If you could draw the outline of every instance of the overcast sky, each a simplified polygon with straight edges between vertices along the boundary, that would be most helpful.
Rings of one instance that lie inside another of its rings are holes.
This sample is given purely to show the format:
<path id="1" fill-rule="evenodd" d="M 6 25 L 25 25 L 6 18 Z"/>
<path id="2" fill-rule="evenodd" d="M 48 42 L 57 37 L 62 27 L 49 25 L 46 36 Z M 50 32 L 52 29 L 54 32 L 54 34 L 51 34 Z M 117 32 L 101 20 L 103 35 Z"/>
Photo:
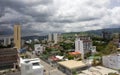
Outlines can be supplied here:
<path id="1" fill-rule="evenodd" d="M 13 29 L 13 25 L 18 23 L 21 24 L 23 33 L 21 33 L 25 35 L 42 34 L 52 32 L 76 32 L 81 31 L 94 30 L 106 28 L 113 28 L 120 27 L 120 0 L 0 0 L 0 32 L 7 30 L 9 32 L 11 32 Z"/>

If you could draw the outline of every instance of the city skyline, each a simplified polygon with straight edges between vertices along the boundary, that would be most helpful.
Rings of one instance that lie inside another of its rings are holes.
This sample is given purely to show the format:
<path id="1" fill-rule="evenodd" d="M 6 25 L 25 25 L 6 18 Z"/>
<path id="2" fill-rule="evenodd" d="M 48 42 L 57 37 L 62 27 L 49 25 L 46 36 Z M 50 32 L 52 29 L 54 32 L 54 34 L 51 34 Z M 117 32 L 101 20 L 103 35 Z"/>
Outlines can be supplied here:
<path id="1" fill-rule="evenodd" d="M 51 32 L 77 32 L 81 31 L 94 30 L 108 28 L 115 28 L 120 27 L 120 5 L 120 1 L 118 0 L 100 0 L 96 1 L 92 0 L 74 0 L 76 1 L 70 0 L 30 0 L 32 1 L 26 0 L 0 0 L 0 32 L 6 30 L 10 32 L 14 29 L 13 28 L 14 24 L 16 24 L 20 23 L 22 28 L 23 33 L 21 34 L 27 35 L 25 34 L 31 35 L 36 34 L 38 35 Z"/>

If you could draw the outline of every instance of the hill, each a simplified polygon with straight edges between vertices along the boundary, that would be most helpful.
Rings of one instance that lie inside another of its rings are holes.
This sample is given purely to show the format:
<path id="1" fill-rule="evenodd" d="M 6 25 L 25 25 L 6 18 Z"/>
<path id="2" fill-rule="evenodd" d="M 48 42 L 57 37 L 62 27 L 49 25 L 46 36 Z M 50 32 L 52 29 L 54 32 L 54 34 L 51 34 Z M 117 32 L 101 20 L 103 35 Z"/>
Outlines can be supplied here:
<path id="1" fill-rule="evenodd" d="M 106 29 L 94 30 L 82 32 L 73 32 L 67 33 L 63 33 L 64 36 L 72 36 L 76 34 L 86 35 L 90 35 L 101 36 L 103 31 L 111 33 L 111 34 L 116 33 L 120 33 L 120 28 L 110 28 Z"/>

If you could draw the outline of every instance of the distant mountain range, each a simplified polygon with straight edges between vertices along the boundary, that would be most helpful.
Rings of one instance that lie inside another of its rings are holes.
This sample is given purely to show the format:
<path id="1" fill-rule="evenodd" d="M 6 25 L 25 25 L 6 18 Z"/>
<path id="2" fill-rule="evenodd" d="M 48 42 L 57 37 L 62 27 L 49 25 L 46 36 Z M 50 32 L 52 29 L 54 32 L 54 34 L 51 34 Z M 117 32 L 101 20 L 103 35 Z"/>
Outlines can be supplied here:
<path id="1" fill-rule="evenodd" d="M 35 35 L 31 36 L 26 36 L 22 37 L 22 39 L 27 40 L 32 40 L 36 39 L 43 40 L 48 37 L 46 36 L 42 36 Z"/>
<path id="2" fill-rule="evenodd" d="M 120 33 L 120 28 L 111 28 L 107 29 L 103 29 L 97 30 L 86 31 L 86 33 L 91 34 L 102 35 L 102 33 L 103 31 L 111 33 L 111 34 L 116 33 Z"/>
<path id="3" fill-rule="evenodd" d="M 90 35 L 94 35 L 101 36 L 103 31 L 111 33 L 111 34 L 116 33 L 120 33 L 120 28 L 110 28 L 106 29 L 102 29 L 98 30 L 93 30 L 82 32 L 76 32 L 64 33 L 70 35 L 78 34 L 82 34 L 85 35 L 83 34 Z"/>
<path id="4" fill-rule="evenodd" d="M 104 31 L 112 33 L 120 33 L 120 28 L 111 28 L 107 29 L 94 30 L 83 32 L 77 32 L 63 33 L 64 34 L 68 34 L 72 35 L 77 34 L 84 34 L 93 35 L 91 34 L 95 35 L 99 35 L 98 36 L 102 35 L 103 30 Z M 47 36 L 44 36 L 35 35 L 31 36 L 25 36 L 21 38 L 25 40 L 32 39 L 30 40 L 36 39 L 40 39 L 41 40 L 45 38 L 47 38 Z M 11 35 L 9 34 L 13 35 L 13 33 L 6 31 L 4 32 L 0 32 L 0 35 Z"/>

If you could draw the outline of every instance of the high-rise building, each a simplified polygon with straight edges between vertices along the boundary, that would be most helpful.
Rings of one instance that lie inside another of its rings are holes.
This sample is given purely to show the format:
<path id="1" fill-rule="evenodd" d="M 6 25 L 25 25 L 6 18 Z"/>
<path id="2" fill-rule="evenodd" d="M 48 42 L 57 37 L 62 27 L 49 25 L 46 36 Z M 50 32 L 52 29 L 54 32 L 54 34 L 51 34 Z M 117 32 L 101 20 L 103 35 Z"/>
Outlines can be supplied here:
<path id="1" fill-rule="evenodd" d="M 75 43 L 75 52 L 80 52 L 82 57 L 83 60 L 84 58 L 84 53 L 83 46 L 83 42 L 84 41 L 80 40 L 80 38 L 76 38 Z"/>
<path id="2" fill-rule="evenodd" d="M 58 42 L 58 35 L 59 34 L 55 33 L 53 35 L 53 40 L 55 44 Z"/>
<path id="3" fill-rule="evenodd" d="M 11 44 L 11 40 L 8 36 L 7 38 L 4 38 L 4 46 L 6 46 Z"/>
<path id="4" fill-rule="evenodd" d="M 91 49 L 93 45 L 92 43 L 92 39 L 88 36 L 79 36 L 80 40 L 84 41 L 83 42 L 83 46 L 84 52 L 85 54 L 91 52 Z"/>
<path id="5" fill-rule="evenodd" d="M 4 49 L 0 49 L 0 69 L 14 68 L 15 68 L 15 64 L 16 66 L 18 62 L 18 50 L 17 52 L 16 48 L 2 48 Z"/>
<path id="6" fill-rule="evenodd" d="M 48 36 L 48 41 L 51 42 L 52 40 L 52 34 L 49 33 Z"/>
<path id="7" fill-rule="evenodd" d="M 102 35 L 103 39 L 110 40 L 111 38 L 111 33 L 106 31 L 102 31 Z"/>
<path id="8" fill-rule="evenodd" d="M 21 26 L 19 25 L 14 25 L 14 44 L 18 51 L 21 47 Z"/>
<path id="9" fill-rule="evenodd" d="M 61 37 L 60 38 L 60 34 L 56 33 L 52 33 L 54 34 L 48 34 L 48 40 L 49 42 L 54 41 L 54 44 L 58 43 L 58 41 L 59 41 Z"/>
<path id="10" fill-rule="evenodd" d="M 90 39 L 90 37 L 87 36 L 77 36 L 76 40 L 75 40 L 75 52 L 80 52 L 82 56 L 82 58 L 84 58 L 84 54 L 88 53 L 92 51 L 92 52 L 96 52 L 96 49 L 94 48 L 94 50 L 93 50 L 92 40 Z M 93 51 L 92 50 L 93 50 Z"/>

